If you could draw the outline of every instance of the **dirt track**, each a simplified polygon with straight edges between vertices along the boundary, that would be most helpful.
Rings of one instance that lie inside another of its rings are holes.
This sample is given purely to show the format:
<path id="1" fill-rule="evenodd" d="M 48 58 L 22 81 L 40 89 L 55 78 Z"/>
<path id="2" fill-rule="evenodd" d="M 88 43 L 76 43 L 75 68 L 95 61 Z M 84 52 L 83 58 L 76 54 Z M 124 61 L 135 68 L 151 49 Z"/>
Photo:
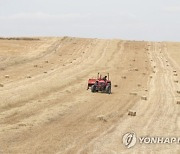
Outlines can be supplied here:
<path id="1" fill-rule="evenodd" d="M 0 152 L 5 153 L 70 153 L 92 153 L 96 154 L 127 153 L 163 153 L 180 153 L 180 149 L 179 145 L 137 145 L 131 149 L 126 149 L 122 143 L 122 137 L 126 132 L 133 131 L 139 136 L 176 136 L 180 135 L 180 107 L 177 103 L 180 99 L 180 94 L 176 93 L 180 88 L 179 84 L 180 66 L 180 43 L 154 42 L 145 42 L 114 40 L 84 39 L 64 37 L 65 38 L 42 38 L 38 40 L 0 40 L 0 84 L 2 84 L 0 88 Z M 95 77 L 98 72 L 109 72 L 113 87 L 111 95 L 98 93 L 94 94 L 86 90 L 88 78 Z M 127 115 L 129 110 L 134 111 L 138 114 L 135 117 Z M 113 86 L 118 84 L 118 88 Z M 147 97 L 147 101 L 142 99 Z"/>

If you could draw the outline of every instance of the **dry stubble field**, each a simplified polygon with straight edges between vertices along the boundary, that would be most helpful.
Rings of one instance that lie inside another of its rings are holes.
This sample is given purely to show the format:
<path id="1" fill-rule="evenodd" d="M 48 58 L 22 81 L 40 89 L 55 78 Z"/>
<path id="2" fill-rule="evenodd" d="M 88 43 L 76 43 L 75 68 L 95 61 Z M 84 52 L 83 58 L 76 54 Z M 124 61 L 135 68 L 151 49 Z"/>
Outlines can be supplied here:
<path id="1" fill-rule="evenodd" d="M 180 135 L 180 105 L 176 103 L 180 100 L 180 43 L 170 42 L 154 42 L 115 40 L 88 39 L 64 37 L 62 38 L 42 38 L 35 40 L 0 40 L 0 153 L 25 154 L 38 153 L 55 153 L 59 154 L 88 153 L 100 154 L 141 153 L 180 153 L 180 147 L 176 144 L 171 145 L 167 144 L 159 145 L 137 145 L 131 149 L 127 149 L 122 143 L 122 138 L 123 134 L 130 131 L 134 131 L 139 136 L 176 136 Z M 96 77 L 97 72 L 109 72 L 112 83 L 112 94 L 92 93 L 86 90 L 87 84 L 87 80 L 92 77 Z M 129 111 L 136 112 L 136 116 L 128 116 Z"/>

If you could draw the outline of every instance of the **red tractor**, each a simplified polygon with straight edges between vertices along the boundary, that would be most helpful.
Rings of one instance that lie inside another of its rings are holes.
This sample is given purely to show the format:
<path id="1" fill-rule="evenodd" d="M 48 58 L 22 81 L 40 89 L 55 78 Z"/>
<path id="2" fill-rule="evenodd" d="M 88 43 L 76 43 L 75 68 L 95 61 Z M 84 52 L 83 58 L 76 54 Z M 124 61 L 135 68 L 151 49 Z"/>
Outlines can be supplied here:
<path id="1" fill-rule="evenodd" d="M 109 79 L 109 74 L 108 72 L 108 76 L 104 76 L 102 79 L 102 77 L 98 72 L 97 79 L 90 79 L 88 80 L 88 84 L 87 91 L 90 87 L 91 88 L 91 92 L 95 93 L 96 92 L 102 92 L 106 93 L 111 94 L 111 81 Z"/>

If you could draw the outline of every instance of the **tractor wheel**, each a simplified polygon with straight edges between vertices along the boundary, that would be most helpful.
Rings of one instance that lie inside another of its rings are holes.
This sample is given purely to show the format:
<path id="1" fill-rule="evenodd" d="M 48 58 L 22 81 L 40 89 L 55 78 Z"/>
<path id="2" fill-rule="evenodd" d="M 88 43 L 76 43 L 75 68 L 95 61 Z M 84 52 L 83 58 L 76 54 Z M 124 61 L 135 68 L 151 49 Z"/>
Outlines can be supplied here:
<path id="1" fill-rule="evenodd" d="M 96 88 L 95 85 L 92 85 L 91 88 L 91 92 L 94 92 L 92 93 L 96 92 Z"/>
<path id="2" fill-rule="evenodd" d="M 111 87 L 112 86 L 108 85 L 106 87 L 106 93 L 111 94 Z"/>

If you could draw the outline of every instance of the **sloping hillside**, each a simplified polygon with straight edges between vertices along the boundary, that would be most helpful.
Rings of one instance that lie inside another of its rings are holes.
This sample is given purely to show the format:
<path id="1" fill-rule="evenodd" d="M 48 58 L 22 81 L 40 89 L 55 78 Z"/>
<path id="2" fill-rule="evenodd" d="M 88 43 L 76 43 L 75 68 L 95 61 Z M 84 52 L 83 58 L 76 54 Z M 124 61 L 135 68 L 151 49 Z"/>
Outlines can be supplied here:
<path id="1" fill-rule="evenodd" d="M 114 153 L 149 153 L 154 152 L 163 153 L 180 153 L 179 145 L 175 144 L 171 145 L 167 144 L 163 145 L 137 145 L 131 149 L 127 149 L 122 143 L 122 136 L 127 132 L 135 131 L 138 136 L 178 136 L 180 133 L 180 107 L 177 103 L 180 99 L 179 72 L 180 74 L 180 43 L 160 42 L 146 42 L 115 40 L 89 39 L 64 37 L 62 38 L 43 38 L 31 40 L 26 40 L 0 39 L 0 152 L 5 153 L 87 153 L 107 154 Z M 88 79 L 96 76 L 98 72 L 109 73 L 112 81 L 112 94 L 92 93 L 86 89 Z M 136 116 L 128 116 L 129 111 L 136 112 Z"/>

